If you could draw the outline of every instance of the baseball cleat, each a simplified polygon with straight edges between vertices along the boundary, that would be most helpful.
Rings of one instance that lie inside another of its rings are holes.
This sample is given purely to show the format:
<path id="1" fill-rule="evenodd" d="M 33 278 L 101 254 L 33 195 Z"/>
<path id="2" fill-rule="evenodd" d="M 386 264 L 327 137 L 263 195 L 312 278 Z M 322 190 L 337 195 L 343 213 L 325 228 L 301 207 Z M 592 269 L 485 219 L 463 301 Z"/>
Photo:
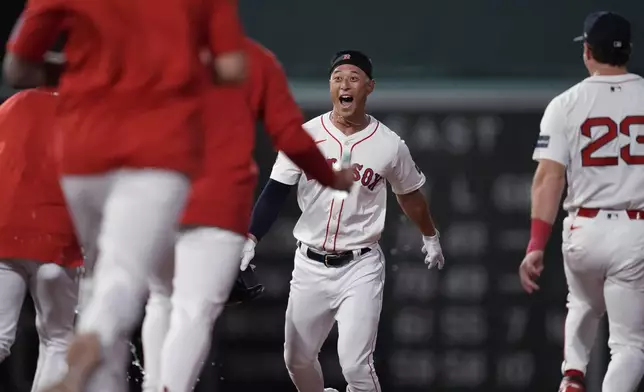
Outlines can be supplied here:
<path id="1" fill-rule="evenodd" d="M 558 392 L 585 392 L 585 387 L 583 373 L 576 371 L 567 371 L 562 380 Z"/>
<path id="2" fill-rule="evenodd" d="M 101 350 L 100 343 L 97 336 L 93 334 L 82 334 L 75 337 L 68 350 L 67 357 L 68 370 L 61 381 L 46 389 L 42 392 L 83 392 L 87 380 L 91 373 L 99 363 Z"/>

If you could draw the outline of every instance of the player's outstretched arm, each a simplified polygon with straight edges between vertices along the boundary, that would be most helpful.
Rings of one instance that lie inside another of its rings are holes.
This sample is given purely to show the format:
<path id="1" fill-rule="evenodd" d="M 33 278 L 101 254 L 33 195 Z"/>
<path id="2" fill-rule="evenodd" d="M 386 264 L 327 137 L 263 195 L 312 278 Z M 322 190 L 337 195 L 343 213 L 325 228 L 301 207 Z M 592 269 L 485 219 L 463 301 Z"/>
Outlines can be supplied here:
<path id="1" fill-rule="evenodd" d="M 430 213 L 428 204 L 424 195 L 420 190 L 416 190 L 406 194 L 395 195 L 401 208 L 405 214 L 419 229 L 424 236 L 432 237 L 436 235 L 436 230 Z"/>
<path id="2" fill-rule="evenodd" d="M 262 191 L 253 209 L 251 217 L 251 221 L 248 235 L 257 243 L 266 235 L 278 217 L 286 201 L 291 190 L 296 185 L 290 185 L 282 183 L 273 179 L 269 179 L 266 185 Z"/>
<path id="3" fill-rule="evenodd" d="M 396 195 L 398 203 L 405 214 L 419 229 L 423 235 L 423 246 L 422 251 L 426 253 L 425 262 L 431 270 L 435 265 L 441 270 L 444 265 L 444 258 L 440 244 L 438 232 L 435 227 L 426 198 L 421 191 L 418 189 L 411 192 Z"/>
<path id="4" fill-rule="evenodd" d="M 250 225 L 248 233 L 248 239 L 243 249 L 242 258 L 240 269 L 244 272 L 254 257 L 255 253 L 255 246 L 268 232 L 277 219 L 281 210 L 285 204 L 291 189 L 296 185 L 289 185 L 270 178 L 266 185 L 262 191 L 256 203 L 252 212 Z"/>
<path id="5" fill-rule="evenodd" d="M 427 201 L 421 190 L 426 181 L 424 174 L 415 163 L 406 144 L 399 138 L 397 153 L 386 176 L 401 208 L 406 215 L 419 229 L 423 235 L 423 246 L 422 251 L 426 253 L 425 262 L 431 268 L 435 266 L 442 270 L 444 259 L 439 241 L 439 236 L 430 213 Z"/>
<path id="6" fill-rule="evenodd" d="M 323 185 L 342 190 L 349 190 L 353 182 L 353 174 L 349 169 L 334 174 L 331 168 L 311 137 L 302 127 L 304 120 L 303 116 L 290 91 L 285 73 L 278 61 L 269 50 L 249 39 L 249 51 L 252 51 L 254 59 L 261 62 L 264 71 L 262 82 L 264 86 L 263 91 L 262 110 L 264 127 L 271 138 L 272 144 L 311 178 Z"/>

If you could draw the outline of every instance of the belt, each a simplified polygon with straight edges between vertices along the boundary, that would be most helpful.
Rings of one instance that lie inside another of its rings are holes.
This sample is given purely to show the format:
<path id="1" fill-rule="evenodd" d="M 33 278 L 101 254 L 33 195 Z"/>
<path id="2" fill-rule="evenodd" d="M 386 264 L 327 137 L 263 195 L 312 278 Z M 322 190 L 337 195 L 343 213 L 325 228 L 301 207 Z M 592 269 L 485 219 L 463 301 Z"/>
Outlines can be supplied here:
<path id="1" fill-rule="evenodd" d="M 599 213 L 603 209 L 595 208 L 586 208 L 582 207 L 577 210 L 577 216 L 591 218 L 595 218 Z M 644 220 L 644 210 L 623 210 L 631 220 Z M 609 212 L 611 210 L 606 210 Z M 618 212 L 617 210 L 613 212 Z"/>
<path id="2" fill-rule="evenodd" d="M 307 247 L 306 252 L 306 256 L 310 259 L 322 263 L 327 267 L 332 267 L 336 268 L 341 267 L 346 265 L 352 261 L 356 258 L 354 251 L 349 251 L 333 253 L 320 253 L 313 250 Z M 363 255 L 371 251 L 371 248 L 366 247 L 358 250 L 357 256 Z M 298 241 L 297 246 L 301 249 L 302 243 Z"/>

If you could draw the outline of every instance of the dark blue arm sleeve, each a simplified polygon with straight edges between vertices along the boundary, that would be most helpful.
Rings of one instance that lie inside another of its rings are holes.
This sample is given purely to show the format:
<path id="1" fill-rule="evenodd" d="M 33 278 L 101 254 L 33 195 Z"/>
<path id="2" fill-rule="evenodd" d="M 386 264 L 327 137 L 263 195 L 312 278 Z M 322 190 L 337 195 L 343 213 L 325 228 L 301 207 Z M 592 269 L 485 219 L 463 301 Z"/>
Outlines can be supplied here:
<path id="1" fill-rule="evenodd" d="M 254 207 L 251 218 L 249 233 L 256 237 L 258 241 L 267 233 L 277 218 L 284 204 L 287 199 L 291 189 L 295 185 L 288 185 L 272 179 L 270 179 L 262 191 Z"/>

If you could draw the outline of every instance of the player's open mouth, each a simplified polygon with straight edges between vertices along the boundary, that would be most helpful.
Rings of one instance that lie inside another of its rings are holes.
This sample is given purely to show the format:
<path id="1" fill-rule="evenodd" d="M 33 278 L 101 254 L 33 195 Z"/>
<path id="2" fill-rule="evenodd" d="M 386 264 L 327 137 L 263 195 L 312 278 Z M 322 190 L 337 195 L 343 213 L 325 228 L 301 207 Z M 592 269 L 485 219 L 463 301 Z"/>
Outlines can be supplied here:
<path id="1" fill-rule="evenodd" d="M 353 101 L 353 97 L 349 95 L 341 95 L 339 98 L 339 102 L 342 107 L 346 108 L 350 107 Z"/>

